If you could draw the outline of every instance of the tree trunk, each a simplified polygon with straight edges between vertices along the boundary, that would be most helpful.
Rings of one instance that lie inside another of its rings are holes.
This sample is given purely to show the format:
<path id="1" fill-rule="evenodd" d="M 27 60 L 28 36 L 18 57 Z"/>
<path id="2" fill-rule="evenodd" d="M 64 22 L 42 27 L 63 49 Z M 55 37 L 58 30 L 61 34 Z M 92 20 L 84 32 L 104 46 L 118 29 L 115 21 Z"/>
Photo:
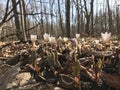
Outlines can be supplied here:
<path id="1" fill-rule="evenodd" d="M 26 41 L 27 40 L 26 33 L 27 28 L 26 25 L 26 13 L 24 0 L 21 0 L 20 2 L 20 6 L 21 18 L 21 28 L 23 32 L 24 40 Z"/>
<path id="2" fill-rule="evenodd" d="M 42 36 L 44 33 L 44 23 L 43 18 L 43 14 L 44 13 L 41 13 L 41 19 L 40 19 L 41 21 L 40 28 Z M 41 12 L 44 12 L 43 11 L 43 7 L 42 0 L 40 0 L 41 10 Z"/>
<path id="3" fill-rule="evenodd" d="M 85 31 L 89 36 L 90 34 L 90 15 L 88 15 L 87 14 L 86 19 Z"/>
<path id="4" fill-rule="evenodd" d="M 52 0 L 52 3 L 51 0 L 49 0 L 50 2 L 51 8 L 50 6 L 51 10 L 50 9 L 51 17 L 51 36 L 53 33 L 53 8 L 54 0 Z"/>
<path id="5" fill-rule="evenodd" d="M 70 38 L 71 37 L 70 34 L 70 0 L 66 0 L 66 37 Z"/>
<path id="6" fill-rule="evenodd" d="M 111 33 L 113 28 L 112 19 L 112 14 L 109 4 L 109 0 L 107 0 L 108 12 L 109 21 L 108 19 L 109 23 L 109 30 Z"/>
<path id="7" fill-rule="evenodd" d="M 92 20 L 93 18 L 94 17 L 91 18 L 91 16 L 93 13 L 93 4 L 94 0 L 91 0 L 90 5 L 90 13 L 88 12 L 86 0 L 84 0 L 85 12 L 86 23 L 85 27 L 85 31 L 89 36 L 90 34 L 90 17 Z M 92 23 L 93 23 L 93 22 L 92 21 Z"/>
<path id="8" fill-rule="evenodd" d="M 119 15 L 119 6 L 117 6 L 116 9 L 116 34 L 120 35 L 118 34 L 120 34 L 120 29 L 119 31 L 120 26 Z"/>
<path id="9" fill-rule="evenodd" d="M 76 0 L 77 2 L 76 11 L 77 9 L 77 33 L 80 33 L 80 16 L 79 9 L 79 5 L 78 0 Z"/>
<path id="10" fill-rule="evenodd" d="M 94 34 L 94 30 L 93 25 L 94 21 L 93 23 L 93 13 L 94 15 L 93 8 L 93 4 L 94 0 L 91 0 L 91 4 L 90 2 L 91 8 L 91 34 Z"/>
<path id="11" fill-rule="evenodd" d="M 85 25 L 85 32 L 89 35 L 90 30 L 89 30 L 90 18 L 90 14 L 88 12 L 86 1 L 87 0 L 84 0 L 85 13 L 86 24 Z"/>
<path id="12" fill-rule="evenodd" d="M 62 36 L 64 36 L 65 33 L 63 27 L 63 22 L 61 14 L 61 9 L 60 4 L 60 0 L 58 0 L 58 9 L 59 21 L 60 28 L 62 32 Z"/>
<path id="13" fill-rule="evenodd" d="M 83 15 L 83 9 L 82 0 L 80 0 L 81 10 L 81 19 L 80 17 L 81 21 L 80 24 L 81 29 L 80 27 L 82 33 L 82 30 L 84 30 L 84 26 Z"/>
<path id="14" fill-rule="evenodd" d="M 46 15 L 45 16 L 46 22 L 45 27 L 46 25 L 46 33 L 49 33 L 50 35 L 49 27 L 50 29 L 49 24 L 49 17 Z M 46 6 L 44 6 L 44 12 L 46 13 Z"/>
<path id="15" fill-rule="evenodd" d="M 17 36 L 18 40 L 23 40 L 22 36 L 21 35 L 20 26 L 19 17 L 17 13 L 17 5 L 13 10 L 14 15 L 15 19 L 15 23 Z M 16 0 L 12 0 L 12 6 L 15 6 L 16 4 Z"/>
<path id="16" fill-rule="evenodd" d="M 104 14 L 105 18 L 104 20 L 105 24 L 105 30 L 107 30 L 107 20 L 106 11 L 107 11 L 105 7 L 105 16 Z"/>

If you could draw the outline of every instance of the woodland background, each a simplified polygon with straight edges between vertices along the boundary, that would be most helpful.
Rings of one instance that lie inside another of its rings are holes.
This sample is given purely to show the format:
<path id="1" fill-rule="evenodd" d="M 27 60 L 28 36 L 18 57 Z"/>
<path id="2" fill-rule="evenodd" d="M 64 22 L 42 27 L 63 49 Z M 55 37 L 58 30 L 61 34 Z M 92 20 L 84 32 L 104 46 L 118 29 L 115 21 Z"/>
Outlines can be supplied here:
<path id="1" fill-rule="evenodd" d="M 120 29 L 119 31 L 120 25 L 120 1 L 118 0 L 0 0 L 0 38 L 2 41 L 7 40 L 27 40 L 30 38 L 30 34 L 37 34 L 39 39 L 41 39 L 44 33 L 48 33 L 56 37 L 62 36 L 63 37 L 68 37 L 70 38 L 75 37 L 75 34 L 80 32 L 81 36 L 93 36 L 97 37 L 101 35 L 99 33 L 107 31 L 112 33 L 112 35 L 120 36 Z"/>

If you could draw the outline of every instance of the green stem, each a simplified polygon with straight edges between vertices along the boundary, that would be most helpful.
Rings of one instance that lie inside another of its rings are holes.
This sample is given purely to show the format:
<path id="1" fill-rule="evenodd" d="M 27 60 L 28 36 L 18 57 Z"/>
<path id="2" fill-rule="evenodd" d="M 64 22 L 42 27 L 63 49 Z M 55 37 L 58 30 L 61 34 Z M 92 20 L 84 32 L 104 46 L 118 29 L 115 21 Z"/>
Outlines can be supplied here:
<path id="1" fill-rule="evenodd" d="M 33 67 L 34 65 L 34 63 L 36 59 L 36 51 L 34 50 L 33 49 L 31 55 L 32 63 Z"/>

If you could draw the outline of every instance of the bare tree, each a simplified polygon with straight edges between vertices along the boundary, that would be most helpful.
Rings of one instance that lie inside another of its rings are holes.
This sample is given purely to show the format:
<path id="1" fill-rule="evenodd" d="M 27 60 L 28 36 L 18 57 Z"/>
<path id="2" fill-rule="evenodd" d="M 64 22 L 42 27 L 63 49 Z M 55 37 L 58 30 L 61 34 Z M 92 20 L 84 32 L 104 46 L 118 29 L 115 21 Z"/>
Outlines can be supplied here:
<path id="1" fill-rule="evenodd" d="M 21 28 L 23 32 L 24 40 L 26 41 L 27 40 L 26 33 L 27 28 L 26 25 L 26 13 L 25 4 L 24 0 L 20 0 L 20 6 L 21 18 Z"/>
<path id="2" fill-rule="evenodd" d="M 49 0 L 50 4 L 50 9 L 51 7 L 50 11 L 51 15 L 51 34 L 53 34 L 53 14 L 52 16 L 53 12 L 53 8 L 54 0 Z"/>
<path id="3" fill-rule="evenodd" d="M 45 15 L 46 25 L 45 23 L 46 28 L 46 32 L 49 33 L 50 33 L 49 28 L 49 20 L 48 15 Z M 44 12 L 46 13 L 47 12 L 46 7 L 44 4 Z"/>
<path id="4" fill-rule="evenodd" d="M 93 34 L 96 33 L 98 34 L 107 30 L 113 33 L 118 33 L 119 31 L 120 22 L 119 17 L 119 6 L 117 6 L 117 4 L 112 7 L 109 0 L 104 1 L 106 2 L 101 2 L 101 0 L 99 0 L 99 5 L 96 4 L 97 2 L 98 4 L 98 0 L 94 3 L 95 0 L 56 0 L 58 1 L 52 0 L 47 0 L 49 1 L 41 0 L 27 0 L 29 1 L 23 0 L 6 0 L 6 4 L 5 8 L 4 13 L 0 14 L 2 15 L 0 19 L 0 26 L 7 22 L 12 24 L 8 24 L 11 25 L 16 28 L 17 36 L 18 39 L 25 39 L 26 35 L 25 37 L 26 34 L 28 39 L 29 35 L 30 34 L 36 32 L 36 34 L 44 34 L 44 32 L 46 32 L 52 34 L 60 35 L 64 36 L 71 37 L 76 33 L 80 33 L 85 36 L 88 36 Z M 23 37 L 18 36 L 22 33 L 25 36 Z M 116 6 L 116 10 L 115 8 L 113 9 L 114 6 Z M 57 15 L 56 17 L 54 14 L 54 13 Z M 97 7 L 100 6 L 100 9 Z M 114 27 L 116 30 L 116 32 L 115 32 Z M 96 5 L 95 7 L 94 5 L 95 3 Z M 18 6 L 19 4 L 20 8 Z M 96 12 L 95 10 L 96 7 Z M 43 35 L 38 35 L 41 36 Z M 70 10 L 71 8 L 71 12 Z"/>
<path id="5" fill-rule="evenodd" d="M 77 6 L 76 4 L 77 16 L 77 33 L 80 33 L 80 14 L 79 9 L 80 11 L 79 7 L 79 3 L 78 0 L 76 0 Z"/>
<path id="6" fill-rule="evenodd" d="M 18 6 L 14 7 L 16 5 L 16 0 L 12 0 L 12 5 L 14 8 L 13 9 L 14 14 L 15 22 L 16 29 L 17 37 L 19 40 L 23 40 L 22 35 L 21 37 L 20 24 L 19 17 L 17 13 L 18 11 L 17 12 L 17 7 Z"/>
<path id="7" fill-rule="evenodd" d="M 86 22 L 85 27 L 85 31 L 88 35 L 89 33 L 89 29 L 90 19 L 90 15 L 88 11 L 87 6 L 86 0 L 84 0 L 85 13 Z"/>
<path id="8" fill-rule="evenodd" d="M 81 11 L 80 16 L 81 16 L 80 19 L 81 19 L 80 23 L 81 31 L 85 30 L 84 29 L 84 26 L 83 15 L 84 14 L 83 9 L 82 0 L 80 0 L 80 4 L 81 8 L 80 6 Z"/>
<path id="9" fill-rule="evenodd" d="M 109 26 L 109 30 L 111 33 L 113 28 L 112 19 L 112 12 L 110 8 L 109 1 L 110 0 L 107 0 L 108 13 L 109 20 L 108 18 Z"/>
<path id="10" fill-rule="evenodd" d="M 14 9 L 19 3 L 19 1 L 17 1 L 13 7 L 9 10 L 9 6 L 10 0 L 7 0 L 6 6 L 5 13 L 0 23 L 0 27 L 5 23 L 12 19 L 14 16 L 14 14 L 11 14 Z"/>
<path id="11" fill-rule="evenodd" d="M 0 5 L 0 19 L 1 21 L 4 11 L 3 10 L 3 6 L 1 2 Z"/>
<path id="12" fill-rule="evenodd" d="M 66 6 L 66 36 L 70 38 L 71 37 L 70 32 L 70 0 L 66 0 L 66 4 L 65 2 Z"/>
<path id="13" fill-rule="evenodd" d="M 44 24 L 43 17 L 43 13 L 41 15 L 40 21 L 41 21 L 40 29 L 42 33 L 43 34 L 45 30 L 44 29 Z M 43 7 L 42 0 L 40 0 L 41 11 L 42 13 L 43 11 Z"/>
<path id="14" fill-rule="evenodd" d="M 120 27 L 120 22 L 119 11 L 119 7 L 120 6 L 116 5 L 116 33 L 120 34 L 120 29 L 119 31 Z"/>
<path id="15" fill-rule="evenodd" d="M 61 14 L 61 9 L 60 4 L 60 0 L 58 0 L 58 9 L 59 21 L 60 28 L 62 32 L 63 37 L 65 33 L 63 27 L 63 20 Z"/>
<path id="16" fill-rule="evenodd" d="M 88 10 L 86 0 L 84 0 L 85 13 L 86 23 L 85 27 L 85 31 L 89 36 L 90 34 L 90 21 L 91 15 L 93 12 L 93 4 L 94 0 L 91 0 L 90 5 L 91 7 L 89 12 Z"/>
<path id="17" fill-rule="evenodd" d="M 93 18 L 94 20 L 93 15 L 94 15 L 93 4 L 94 0 L 91 0 L 90 4 L 91 8 L 91 13 L 90 11 L 91 15 L 91 34 L 94 34 L 94 28 L 93 27 L 94 23 L 93 20 L 94 22 Z"/>

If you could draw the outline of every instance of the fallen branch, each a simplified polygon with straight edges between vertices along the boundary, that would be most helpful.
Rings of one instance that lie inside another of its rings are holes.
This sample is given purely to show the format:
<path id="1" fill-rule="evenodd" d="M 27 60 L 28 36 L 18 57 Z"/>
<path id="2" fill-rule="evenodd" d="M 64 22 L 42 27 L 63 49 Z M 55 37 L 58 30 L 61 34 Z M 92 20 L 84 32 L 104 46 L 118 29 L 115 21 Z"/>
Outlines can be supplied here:
<path id="1" fill-rule="evenodd" d="M 13 67 L 8 71 L 0 77 L 0 90 L 6 90 L 7 84 L 12 81 L 15 76 L 20 70 L 20 68 L 21 62 L 19 63 Z"/>

